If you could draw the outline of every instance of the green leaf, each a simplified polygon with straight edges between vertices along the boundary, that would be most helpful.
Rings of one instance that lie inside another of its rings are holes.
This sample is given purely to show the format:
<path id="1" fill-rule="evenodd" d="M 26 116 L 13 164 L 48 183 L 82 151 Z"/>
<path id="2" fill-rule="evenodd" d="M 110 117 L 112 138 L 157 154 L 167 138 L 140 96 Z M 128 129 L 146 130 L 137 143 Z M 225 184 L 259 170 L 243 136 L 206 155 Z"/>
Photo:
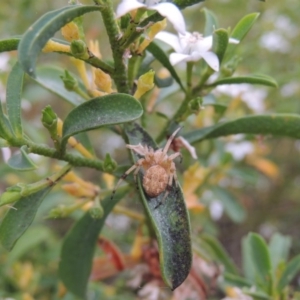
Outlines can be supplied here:
<path id="1" fill-rule="evenodd" d="M 213 47 L 214 53 L 218 56 L 220 64 L 221 64 L 222 61 L 226 51 L 228 44 L 229 38 L 227 30 L 223 29 L 218 29 L 213 32 Z"/>
<path id="2" fill-rule="evenodd" d="M 7 163 L 10 167 L 16 170 L 21 171 L 28 171 L 36 169 L 37 167 L 35 164 L 28 155 L 27 150 L 27 146 L 23 146 L 20 148 L 20 152 L 18 152 L 10 157 L 10 158 Z"/>
<path id="3" fill-rule="evenodd" d="M 52 66 L 44 66 L 37 69 L 37 77 L 34 79 L 37 83 L 51 92 L 57 95 L 72 104 L 76 106 L 85 102 L 86 101 L 84 98 L 73 91 L 69 91 L 65 89 L 63 81 L 61 80 L 61 76 L 64 76 L 65 72 L 64 69 Z M 85 86 L 78 80 L 79 84 L 79 88 L 85 92 Z M 73 77 L 77 77 L 70 72 L 69 72 Z"/>
<path id="4" fill-rule="evenodd" d="M 285 262 L 288 258 L 288 255 L 292 244 L 291 237 L 287 236 L 285 236 L 279 233 L 274 233 L 276 234 L 273 234 L 269 243 L 269 248 L 273 269 L 274 275 L 276 271 L 278 266 L 281 262 Z"/>
<path id="5" fill-rule="evenodd" d="M 283 290 L 293 279 L 300 270 L 300 255 L 297 255 L 288 263 L 278 283 L 277 287 L 279 291 Z"/>
<path id="6" fill-rule="evenodd" d="M 212 190 L 215 196 L 222 204 L 226 213 L 231 219 L 233 221 L 237 223 L 240 223 L 244 221 L 246 217 L 246 213 L 243 207 L 236 198 L 235 196 L 228 191 L 222 188 L 218 187 L 213 187 Z"/>
<path id="7" fill-rule="evenodd" d="M 224 278 L 224 285 L 227 286 L 232 286 L 242 288 L 246 288 L 244 287 L 250 288 L 253 284 L 249 281 L 246 279 L 235 274 L 233 274 L 228 272 L 224 272 L 223 274 Z"/>
<path id="8" fill-rule="evenodd" d="M 177 74 L 174 68 L 171 64 L 168 57 L 165 53 L 156 43 L 153 42 L 149 44 L 149 46 L 145 49 L 148 51 L 168 70 L 174 79 L 180 86 L 183 91 L 185 90 L 184 86 L 182 85 L 180 77 Z"/>
<path id="9" fill-rule="evenodd" d="M 174 1 L 170 1 L 173 3 L 181 9 L 182 9 L 189 6 L 205 1 L 206 0 L 172 0 Z"/>
<path id="10" fill-rule="evenodd" d="M 95 11 L 100 10 L 99 6 L 70 5 L 54 11 L 49 12 L 44 15 L 35 22 L 25 33 L 20 41 L 18 49 L 19 61 L 21 65 L 25 72 L 29 74 L 30 76 L 35 77 L 35 66 L 38 55 L 43 48 L 47 42 L 55 33 L 57 31 L 65 25 L 70 22 L 75 18 L 87 13 Z"/>
<path id="11" fill-rule="evenodd" d="M 139 186 L 139 190 L 144 206 L 154 230 L 157 238 L 159 248 L 161 273 L 166 284 L 173 290 L 181 284 L 188 275 L 190 271 L 192 256 L 189 218 L 182 192 L 180 187 L 173 184 L 167 196 L 162 204 L 158 205 L 164 197 L 164 193 L 152 198 L 145 194 L 141 182 L 143 176 L 142 172 L 139 172 L 138 180 Z M 125 132 L 128 138 L 129 144 L 135 145 L 140 143 L 151 147 L 157 150 L 157 146 L 151 137 L 137 124 L 131 123 L 125 125 Z M 134 161 L 140 158 L 133 153 Z"/>
<path id="12" fill-rule="evenodd" d="M 202 10 L 205 16 L 205 20 L 204 35 L 205 37 L 208 36 L 212 35 L 214 31 L 218 28 L 218 22 L 216 17 L 214 13 L 211 11 L 205 8 L 202 9 Z"/>
<path id="13" fill-rule="evenodd" d="M 105 96 L 92 99 L 78 106 L 69 113 L 64 122 L 62 138 L 62 144 L 66 144 L 69 137 L 80 132 L 91 130 L 104 126 L 129 122 L 138 118 L 142 115 L 143 111 L 141 104 L 133 97 L 127 94 L 111 94 Z"/>
<path id="14" fill-rule="evenodd" d="M 0 41 L 0 53 L 3 52 L 17 50 L 17 49 L 20 39 L 19 37 L 14 37 L 16 38 L 12 38 L 1 40 Z"/>
<path id="15" fill-rule="evenodd" d="M 235 77 L 228 77 L 220 79 L 206 86 L 214 87 L 215 86 L 229 84 L 241 84 L 245 83 L 252 84 L 256 84 L 274 87 L 278 87 L 278 85 L 276 81 L 271 77 L 266 75 L 260 74 L 255 74 L 251 75 Z"/>
<path id="16" fill-rule="evenodd" d="M 21 138 L 23 135 L 21 119 L 21 97 L 23 86 L 24 73 L 18 61 L 14 66 L 8 78 L 6 96 L 6 102 L 8 117 L 12 128 L 16 137 Z"/>
<path id="17" fill-rule="evenodd" d="M 257 13 L 252 13 L 243 17 L 234 28 L 231 34 L 231 38 L 238 39 L 236 40 L 242 41 L 243 39 L 250 30 L 256 21 L 258 17 L 261 14 Z M 231 44 L 229 45 L 228 46 L 228 52 L 227 50 L 228 57 L 230 57 L 233 50 L 237 45 L 238 44 Z"/>
<path id="18" fill-rule="evenodd" d="M 2 222 L 0 226 L 0 241 L 4 248 L 10 251 L 14 246 L 17 241 L 23 234 L 31 224 L 36 214 L 37 210 L 41 203 L 52 187 L 48 187 L 39 191 L 28 196 L 23 197 L 15 203 L 14 207 L 9 209 L 4 217 Z"/>
<path id="19" fill-rule="evenodd" d="M 213 126 L 207 127 L 197 130 L 196 130 L 184 135 L 184 137 L 191 143 L 198 142 L 205 139 L 216 138 L 221 136 L 225 136 L 233 134 L 237 134 L 241 133 L 246 134 L 254 134 L 267 135 L 271 134 L 275 136 L 285 136 L 300 139 L 300 115 L 294 114 L 270 114 L 268 115 L 257 115 L 244 117 L 231 121 L 220 123 Z"/>
<path id="20" fill-rule="evenodd" d="M 200 238 L 205 244 L 209 251 L 208 253 L 217 261 L 223 264 L 225 268 L 226 271 L 232 274 L 237 275 L 238 275 L 238 272 L 236 267 L 234 263 L 224 248 L 218 240 L 214 237 L 210 235 L 206 234 L 202 234 L 201 233 Z"/>
<path id="21" fill-rule="evenodd" d="M 272 296 L 272 298 L 267 295 L 266 293 L 259 291 L 251 291 L 251 289 L 249 290 L 244 291 L 245 294 L 251 296 L 253 300 L 274 300 Z"/>
<path id="22" fill-rule="evenodd" d="M 250 259 L 254 267 L 255 273 L 255 280 L 258 284 L 262 286 L 263 290 L 268 292 L 271 286 L 272 278 L 271 276 L 272 272 L 271 260 L 269 250 L 267 245 L 263 238 L 259 234 L 253 233 L 249 233 L 246 239 L 246 243 L 248 243 Z"/>
<path id="23" fill-rule="evenodd" d="M 61 258 L 59 266 L 59 276 L 68 290 L 77 296 L 85 299 L 87 286 L 92 266 L 92 262 L 98 237 L 107 217 L 117 202 L 121 200 L 127 191 L 127 188 L 120 193 L 120 188 L 111 200 L 111 196 L 106 197 L 101 203 L 104 210 L 103 218 L 97 219 L 92 218 L 90 212 L 86 212 L 81 219 L 76 222 L 67 235 L 63 242 L 61 253 Z"/>

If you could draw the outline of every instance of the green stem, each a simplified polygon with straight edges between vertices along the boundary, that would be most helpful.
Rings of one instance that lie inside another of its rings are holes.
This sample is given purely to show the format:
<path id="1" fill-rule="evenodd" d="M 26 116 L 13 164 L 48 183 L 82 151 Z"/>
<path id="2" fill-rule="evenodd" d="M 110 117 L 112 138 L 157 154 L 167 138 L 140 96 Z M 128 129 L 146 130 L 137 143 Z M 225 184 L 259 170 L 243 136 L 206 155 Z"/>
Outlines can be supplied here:
<path id="1" fill-rule="evenodd" d="M 115 65 L 114 71 L 111 75 L 116 85 L 118 92 L 125 93 L 129 94 L 129 89 L 127 79 L 127 73 L 126 66 L 124 61 L 124 57 L 125 49 L 120 48 L 119 39 L 120 33 L 119 28 L 116 21 L 112 4 L 111 0 L 93 0 L 98 4 L 100 4 L 100 11 L 102 15 L 103 21 L 108 35 L 113 57 L 114 61 L 114 67 Z"/>
<path id="2" fill-rule="evenodd" d="M 75 87 L 73 91 L 79 95 L 86 100 L 89 100 L 91 97 L 80 88 L 79 87 Z"/>
<path id="3" fill-rule="evenodd" d="M 129 87 L 132 88 L 132 86 L 138 72 L 142 57 L 141 56 L 133 55 L 130 59 L 128 65 L 128 79 Z"/>

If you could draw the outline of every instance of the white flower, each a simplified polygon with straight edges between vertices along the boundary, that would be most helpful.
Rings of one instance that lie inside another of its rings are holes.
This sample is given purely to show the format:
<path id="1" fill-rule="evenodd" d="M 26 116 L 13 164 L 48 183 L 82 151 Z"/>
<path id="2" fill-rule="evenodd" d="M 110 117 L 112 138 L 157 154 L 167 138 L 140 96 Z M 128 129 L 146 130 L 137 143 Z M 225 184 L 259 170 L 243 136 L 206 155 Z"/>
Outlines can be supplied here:
<path id="1" fill-rule="evenodd" d="M 199 61 L 202 57 L 213 70 L 218 71 L 219 69 L 219 61 L 217 55 L 209 50 L 212 48 L 213 40 L 213 36 L 203 37 L 200 33 L 196 32 L 191 33 L 187 32 L 184 36 L 179 34 L 179 37 L 173 34 L 166 32 L 162 31 L 157 34 L 155 38 L 160 40 L 170 45 L 175 51 L 175 53 L 172 53 L 169 58 L 172 65 L 177 64 L 181 62 L 192 61 Z"/>
<path id="2" fill-rule="evenodd" d="M 252 143 L 248 141 L 243 141 L 241 142 L 230 142 L 225 145 L 225 151 L 231 153 L 231 154 L 236 161 L 239 161 L 245 158 L 246 155 L 253 153 L 254 149 L 254 147 Z"/>
<path id="3" fill-rule="evenodd" d="M 155 10 L 162 16 L 167 18 L 171 22 L 175 29 L 175 30 L 184 35 L 186 30 L 185 22 L 183 16 L 181 12 L 177 6 L 171 3 L 165 2 L 167 3 L 160 3 L 160 1 L 150 0 L 144 0 L 146 1 L 138 0 L 122 0 L 122 1 L 117 8 L 116 13 L 117 18 L 118 18 L 133 10 L 144 7 L 147 7 L 148 9 Z"/>

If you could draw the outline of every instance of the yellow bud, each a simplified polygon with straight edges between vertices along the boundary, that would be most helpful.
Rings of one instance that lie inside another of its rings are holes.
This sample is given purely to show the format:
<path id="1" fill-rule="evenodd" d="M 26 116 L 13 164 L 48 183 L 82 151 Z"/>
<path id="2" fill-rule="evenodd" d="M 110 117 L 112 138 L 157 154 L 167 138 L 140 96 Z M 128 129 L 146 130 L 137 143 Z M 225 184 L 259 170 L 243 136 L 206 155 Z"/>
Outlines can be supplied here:
<path id="1" fill-rule="evenodd" d="M 74 40 L 79 40 L 80 38 L 78 26 L 73 22 L 71 22 L 67 24 L 61 29 L 61 32 L 63 36 L 66 40 L 70 42 Z"/>
<path id="2" fill-rule="evenodd" d="M 96 69 L 94 72 L 95 78 L 94 83 L 95 81 L 96 86 L 101 90 L 107 93 L 112 93 L 113 91 L 111 87 L 112 85 L 112 81 L 110 75 L 106 74 L 106 73 L 99 69 Z"/>
<path id="3" fill-rule="evenodd" d="M 54 52 L 63 52 L 70 53 L 70 47 L 69 45 L 65 45 L 51 40 L 50 39 L 44 47 L 42 51 L 45 53 Z"/>
<path id="4" fill-rule="evenodd" d="M 138 99 L 143 95 L 154 87 L 154 78 L 155 72 L 152 70 L 151 70 L 144 74 L 139 77 L 137 85 L 137 89 L 134 95 L 135 98 Z"/>
<path id="5" fill-rule="evenodd" d="M 94 198 L 96 194 L 96 191 L 93 189 L 88 189 L 76 183 L 69 183 L 71 184 L 66 184 L 62 185 L 62 189 L 64 190 L 71 195 L 81 198 L 81 197 L 88 198 Z"/>
<path id="6" fill-rule="evenodd" d="M 143 41 L 140 45 L 137 51 L 137 53 L 142 53 L 147 46 L 152 42 L 156 34 L 161 31 L 166 27 L 167 23 L 166 19 L 161 20 L 163 21 L 158 22 L 151 26 L 146 38 Z"/>

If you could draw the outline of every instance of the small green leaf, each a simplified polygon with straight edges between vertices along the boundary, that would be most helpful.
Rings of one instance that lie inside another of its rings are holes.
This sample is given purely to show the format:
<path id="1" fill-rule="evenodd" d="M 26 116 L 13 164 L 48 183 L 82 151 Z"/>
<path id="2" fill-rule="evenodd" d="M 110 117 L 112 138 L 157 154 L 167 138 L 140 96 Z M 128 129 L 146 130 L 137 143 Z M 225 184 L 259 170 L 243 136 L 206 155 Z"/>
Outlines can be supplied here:
<path id="1" fill-rule="evenodd" d="M 173 1 L 169 1 L 173 3 L 181 9 L 183 9 L 189 6 L 205 1 L 206 0 L 171 0 Z"/>
<path id="2" fill-rule="evenodd" d="M 37 57 L 40 52 L 46 44 L 47 42 L 55 33 L 57 31 L 65 25 L 70 22 L 75 18 L 87 13 L 95 11 L 100 10 L 100 7 L 95 5 L 88 6 L 82 5 L 71 5 L 54 11 L 49 12 L 44 15 L 35 22 L 25 33 L 20 41 L 18 49 L 19 61 L 24 71 L 30 75 L 30 76 L 35 77 L 35 66 Z"/>
<path id="3" fill-rule="evenodd" d="M 98 237 L 107 217 L 117 202 L 121 200 L 127 191 L 127 188 L 121 192 L 119 188 L 112 200 L 110 196 L 106 197 L 101 203 L 104 210 L 104 214 L 102 218 L 93 218 L 88 210 L 81 219 L 76 222 L 67 235 L 63 242 L 61 253 L 61 258 L 59 266 L 59 275 L 64 284 L 70 292 L 81 298 L 85 298 L 87 286 L 92 266 L 92 262 Z"/>
<path id="4" fill-rule="evenodd" d="M 23 134 L 22 128 L 21 117 L 21 97 L 23 86 L 24 73 L 18 61 L 14 66 L 8 78 L 6 96 L 6 102 L 8 117 L 12 128 L 16 137 L 21 138 Z"/>
<path id="5" fill-rule="evenodd" d="M 111 94 L 105 96 L 92 99 L 78 106 L 69 113 L 64 122 L 62 140 L 62 144 L 66 143 L 69 137 L 77 133 L 94 129 L 101 127 L 101 126 L 124 123 L 132 121 L 138 118 L 142 115 L 143 111 L 141 104 L 133 97 L 127 94 Z"/>
<path id="6" fill-rule="evenodd" d="M 183 91 L 186 89 L 182 85 L 180 77 L 177 74 L 174 68 L 171 64 L 168 57 L 165 53 L 156 43 L 153 42 L 149 44 L 149 46 L 145 49 L 148 51 L 168 70 L 174 79 L 180 86 Z"/>
<path id="7" fill-rule="evenodd" d="M 281 291 L 293 280 L 296 275 L 300 270 L 300 255 L 297 255 L 288 263 L 278 283 L 277 287 L 279 291 Z"/>
<path id="8" fill-rule="evenodd" d="M 226 51 L 228 44 L 229 38 L 227 30 L 223 29 L 218 29 L 213 32 L 213 48 L 214 52 L 218 57 L 220 63 L 220 65 L 222 61 Z"/>
<path id="9" fill-rule="evenodd" d="M 292 244 L 291 237 L 282 235 L 282 234 L 275 232 L 277 233 L 273 234 L 269 243 L 269 249 L 272 262 L 273 270 L 274 274 L 276 272 L 278 265 L 282 262 L 283 262 L 287 261 L 289 252 Z"/>
<path id="10" fill-rule="evenodd" d="M 35 164 L 28 155 L 27 151 L 27 146 L 23 146 L 20 148 L 20 152 L 17 153 L 11 156 L 7 163 L 10 167 L 16 170 L 21 171 L 28 171 L 36 169 L 37 167 Z"/>
<path id="11" fill-rule="evenodd" d="M 242 277 L 238 276 L 238 275 L 227 272 L 225 272 L 223 273 L 224 279 L 224 285 L 227 286 L 232 286 L 242 288 L 248 287 L 250 289 L 253 284 L 253 283 Z"/>
<path id="12" fill-rule="evenodd" d="M 240 223 L 244 221 L 246 217 L 246 213 L 243 207 L 236 198 L 235 196 L 228 191 L 219 187 L 215 187 L 212 189 L 215 196 L 222 204 L 226 213 L 231 219 L 233 221 L 237 223 Z"/>
<path id="13" fill-rule="evenodd" d="M 235 77 L 227 77 L 216 81 L 211 84 L 207 85 L 211 87 L 220 85 L 231 84 L 241 84 L 245 83 L 252 84 L 256 84 L 274 87 L 278 87 L 278 85 L 276 81 L 271 77 L 266 75 L 260 74 L 254 74 L 252 75 L 243 76 Z"/>
<path id="14" fill-rule="evenodd" d="M 37 69 L 37 76 L 34 80 L 43 87 L 62 98 L 73 105 L 76 106 L 85 102 L 84 98 L 73 91 L 67 91 L 64 86 L 64 84 L 60 77 L 64 75 L 64 70 L 60 68 L 52 66 L 44 66 Z M 85 92 L 85 88 L 82 82 L 78 79 L 79 88 Z M 76 76 L 70 72 L 75 78 Z"/>
<path id="15" fill-rule="evenodd" d="M 231 38 L 233 38 L 237 40 L 242 41 L 243 39 L 250 30 L 259 16 L 261 14 L 257 13 L 252 13 L 243 17 L 234 28 L 231 34 Z M 226 57 L 231 57 L 231 56 L 233 49 L 238 45 L 234 44 L 230 44 L 229 46 L 228 44 L 228 49 L 227 54 L 229 55 Z"/>
<path id="16" fill-rule="evenodd" d="M 300 139 L 300 116 L 296 114 L 270 114 L 268 115 L 257 115 L 244 117 L 231 121 L 220 123 L 213 126 L 207 127 L 197 130 L 196 130 L 184 135 L 184 137 L 191 143 L 198 142 L 205 139 L 216 138 L 221 136 L 225 136 L 233 134 L 237 134 L 241 133 L 246 134 L 255 134 L 266 135 L 271 134 L 275 136 L 285 136 Z"/>
<path id="17" fill-rule="evenodd" d="M 201 233 L 200 238 L 205 244 L 208 249 L 208 253 L 217 261 L 223 264 L 224 266 L 226 271 L 232 273 L 230 274 L 238 275 L 238 272 L 236 267 L 234 263 L 224 248 L 218 240 L 214 237 L 210 235 L 206 234 L 202 234 Z"/>
<path id="18" fill-rule="evenodd" d="M 52 187 L 48 187 L 39 191 L 28 196 L 22 197 L 20 199 L 14 206 L 15 207 L 9 209 L 4 217 L 2 222 L 0 226 L 0 241 L 4 248 L 10 251 L 14 246 L 17 241 L 23 234 L 31 224 L 36 214 L 38 208 L 45 197 L 48 194 Z"/>
<path id="19" fill-rule="evenodd" d="M 141 182 L 143 174 L 139 172 L 139 190 L 142 198 L 143 204 L 149 217 L 157 238 L 159 248 L 161 273 L 166 284 L 173 290 L 181 284 L 188 275 L 190 271 L 192 256 L 189 218 L 182 192 L 180 186 L 176 187 L 174 182 L 167 197 L 165 198 L 163 203 L 159 205 L 164 196 L 164 193 L 152 198 L 145 194 Z M 125 126 L 125 132 L 128 138 L 130 144 L 135 145 L 140 143 L 151 147 L 157 150 L 157 146 L 151 137 L 138 124 L 130 123 Z M 133 154 L 134 162 L 138 159 L 137 155 Z"/>
<path id="20" fill-rule="evenodd" d="M 205 20 L 204 35 L 205 37 L 208 36 L 212 35 L 214 31 L 218 28 L 218 22 L 216 16 L 212 11 L 205 8 L 202 9 L 202 10 L 205 16 Z"/>
<path id="21" fill-rule="evenodd" d="M 17 50 L 17 49 L 20 39 L 19 37 L 13 37 L 8 39 L 0 40 L 0 53 L 3 52 Z"/>
<path id="22" fill-rule="evenodd" d="M 243 292 L 246 293 L 244 294 L 251 296 L 253 300 L 274 300 L 273 297 L 269 297 L 266 293 L 259 291 L 253 291 L 250 289 Z"/>
<path id="23" fill-rule="evenodd" d="M 272 278 L 271 276 L 272 272 L 272 268 L 270 255 L 268 247 L 264 239 L 259 235 L 255 233 L 249 233 L 246 239 L 246 244 L 248 242 L 250 259 L 253 265 L 255 272 L 255 278 L 254 278 L 258 285 L 260 285 L 263 289 L 263 290 L 268 292 L 270 287 L 272 286 Z"/>

